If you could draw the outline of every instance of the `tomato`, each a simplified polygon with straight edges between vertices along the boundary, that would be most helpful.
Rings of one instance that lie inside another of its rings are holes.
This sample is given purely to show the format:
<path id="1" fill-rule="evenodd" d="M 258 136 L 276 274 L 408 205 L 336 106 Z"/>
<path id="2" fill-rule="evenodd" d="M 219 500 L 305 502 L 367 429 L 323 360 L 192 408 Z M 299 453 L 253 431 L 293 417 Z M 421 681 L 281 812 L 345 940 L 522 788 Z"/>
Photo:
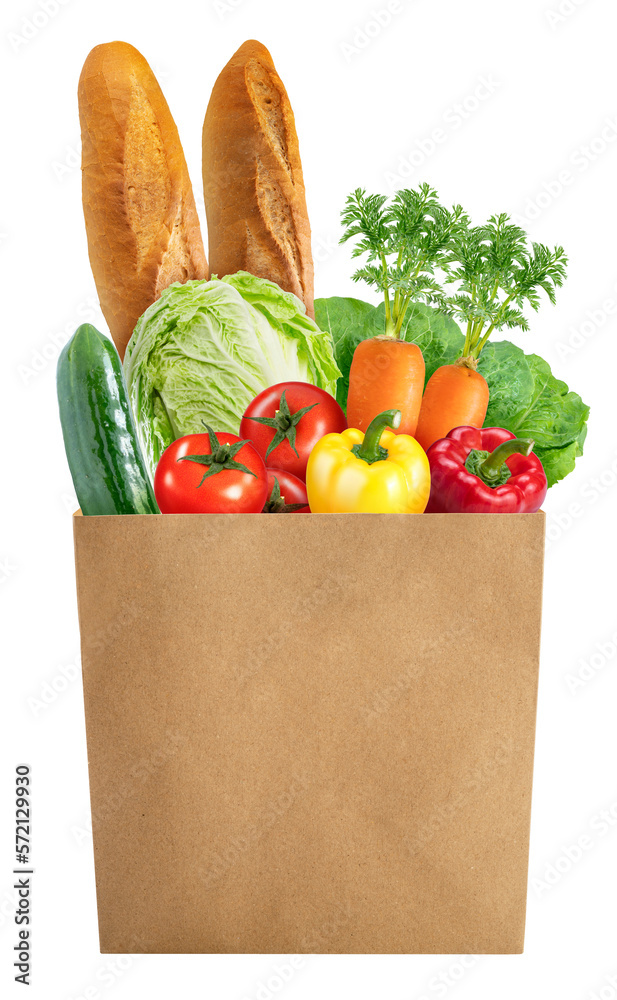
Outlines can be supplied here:
<path id="1" fill-rule="evenodd" d="M 261 513 L 268 496 L 268 480 L 264 463 L 251 444 L 235 435 L 223 433 L 217 435 L 209 429 L 209 434 L 192 434 L 179 438 L 166 449 L 160 459 L 155 472 L 154 487 L 156 498 L 162 513 Z"/>
<path id="2" fill-rule="evenodd" d="M 334 398 L 323 390 L 305 382 L 287 382 L 274 385 L 261 392 L 249 405 L 240 424 L 240 433 L 244 438 L 248 438 L 267 465 L 287 471 L 304 481 L 306 476 L 306 467 L 311 450 L 320 438 L 329 433 L 339 433 L 347 427 L 344 413 Z"/>
<path id="3" fill-rule="evenodd" d="M 295 476 L 284 470 L 267 468 L 268 484 L 268 498 L 263 509 L 263 513 L 311 513 L 305 484 Z"/>

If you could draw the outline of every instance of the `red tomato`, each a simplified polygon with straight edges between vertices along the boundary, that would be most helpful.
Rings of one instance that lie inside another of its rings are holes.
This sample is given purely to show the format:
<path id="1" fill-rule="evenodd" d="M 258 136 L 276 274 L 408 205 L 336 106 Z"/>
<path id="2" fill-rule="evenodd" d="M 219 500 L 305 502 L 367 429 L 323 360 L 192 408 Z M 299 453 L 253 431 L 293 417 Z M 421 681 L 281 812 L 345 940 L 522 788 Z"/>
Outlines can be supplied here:
<path id="1" fill-rule="evenodd" d="M 290 505 L 303 504 L 300 508 L 290 512 L 297 513 L 310 513 L 306 488 L 305 484 L 295 476 L 284 470 L 267 468 L 268 484 L 268 499 L 264 507 L 264 513 L 286 513 L 285 508 Z M 278 496 L 277 493 L 276 482 L 278 482 Z"/>
<path id="2" fill-rule="evenodd" d="M 222 433 L 217 435 L 209 434 L 191 434 L 178 439 L 166 449 L 160 459 L 155 472 L 154 487 L 156 498 L 162 513 L 261 513 L 268 496 L 267 474 L 263 461 L 249 442 L 243 442 L 237 435 Z"/>
<path id="3" fill-rule="evenodd" d="M 310 452 L 319 439 L 329 433 L 339 433 L 347 427 L 344 413 L 334 398 L 323 390 L 305 382 L 287 382 L 274 385 L 261 392 L 249 405 L 240 424 L 240 436 L 249 439 L 267 465 L 285 470 L 304 481 L 306 476 L 306 468 Z"/>

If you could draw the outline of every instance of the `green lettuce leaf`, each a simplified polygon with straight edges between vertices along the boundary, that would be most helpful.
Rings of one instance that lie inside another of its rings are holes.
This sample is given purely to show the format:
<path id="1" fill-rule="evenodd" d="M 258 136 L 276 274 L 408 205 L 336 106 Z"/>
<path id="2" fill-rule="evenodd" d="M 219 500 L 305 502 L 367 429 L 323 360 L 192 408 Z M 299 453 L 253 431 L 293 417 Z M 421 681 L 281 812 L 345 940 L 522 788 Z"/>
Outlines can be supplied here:
<path id="1" fill-rule="evenodd" d="M 578 394 L 569 390 L 567 384 L 553 376 L 549 364 L 537 355 L 525 355 L 521 349 L 506 340 L 486 345 L 480 357 L 479 369 L 489 384 L 490 395 L 485 426 L 503 426 L 520 437 L 534 439 L 534 451 L 542 462 L 550 487 L 574 470 L 576 458 L 582 455 L 589 409 Z"/>
<path id="2" fill-rule="evenodd" d="M 546 361 L 534 354 L 528 355 L 510 341 L 495 341 L 486 345 L 480 357 L 479 368 L 489 385 L 490 397 L 485 426 L 504 427 L 519 436 L 533 438 L 535 445 L 534 450 L 543 463 L 550 487 L 574 470 L 575 459 L 582 454 L 589 408 L 565 383 L 555 377 Z M 383 332 L 385 316 L 384 304 L 374 306 L 352 298 L 316 299 L 315 308 L 317 323 L 332 334 L 336 360 L 342 372 L 337 391 L 337 398 L 342 407 L 346 405 L 351 361 L 357 344 L 362 340 Z M 440 365 L 453 363 L 462 352 L 464 337 L 455 321 L 429 306 L 414 303 L 410 308 L 403 327 L 402 336 L 407 341 L 417 343 L 424 355 L 427 380 Z"/>
<path id="3" fill-rule="evenodd" d="M 242 415 L 252 399 L 268 386 L 285 381 L 307 381 L 335 394 L 338 374 L 329 333 L 321 331 L 307 315 L 302 301 L 273 283 L 241 271 L 219 280 L 176 283 L 167 288 L 139 319 L 126 351 L 124 366 L 128 390 L 144 454 L 152 475 L 163 450 L 179 436 L 204 432 L 204 424 L 209 424 L 218 432 L 238 433 Z"/>
<path id="4" fill-rule="evenodd" d="M 540 460 L 544 468 L 549 486 L 553 485 L 562 479 L 574 470 L 576 458 L 582 455 L 582 448 L 577 440 L 561 448 L 549 449 L 534 447 L 534 452 Z"/>
<path id="5" fill-rule="evenodd" d="M 504 341 L 486 344 L 479 359 L 478 369 L 487 381 L 490 390 L 489 403 L 485 426 L 506 426 L 501 421 L 507 421 L 511 426 L 519 419 L 523 410 L 533 398 L 534 380 L 523 351 L 512 343 Z"/>
<path id="6" fill-rule="evenodd" d="M 499 367 L 488 379 L 483 366 L 484 350 L 481 355 L 479 367 L 490 385 L 508 380 L 513 367 L 521 371 L 525 361 L 531 378 L 531 389 L 527 380 L 518 382 L 512 387 L 510 396 L 518 405 L 509 407 L 500 399 L 495 407 L 490 400 L 487 415 L 489 421 L 496 412 L 500 417 L 507 411 L 508 428 L 519 437 L 532 437 L 539 448 L 562 448 L 577 441 L 586 424 L 590 409 L 575 392 L 570 392 L 566 383 L 554 377 L 547 362 L 535 354 L 526 355 L 511 343 L 504 341 L 492 345 L 495 355 L 499 360 Z"/>

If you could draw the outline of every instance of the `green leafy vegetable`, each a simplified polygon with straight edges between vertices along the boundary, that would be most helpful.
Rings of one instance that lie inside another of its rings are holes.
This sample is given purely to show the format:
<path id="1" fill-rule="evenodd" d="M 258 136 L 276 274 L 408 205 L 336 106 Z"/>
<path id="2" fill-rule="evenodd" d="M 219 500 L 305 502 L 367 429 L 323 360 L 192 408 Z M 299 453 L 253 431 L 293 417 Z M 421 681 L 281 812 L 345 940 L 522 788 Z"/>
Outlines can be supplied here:
<path id="1" fill-rule="evenodd" d="M 577 440 L 566 446 L 552 449 L 536 448 L 535 452 L 542 462 L 550 486 L 562 479 L 574 470 L 576 458 L 580 457 L 583 453 L 583 445 L 586 435 L 586 426 Z"/>
<path id="2" fill-rule="evenodd" d="M 521 437 L 531 438 L 536 442 L 534 450 L 544 465 L 549 485 L 553 485 L 573 470 L 576 457 L 582 454 L 589 409 L 577 394 L 568 390 L 568 386 L 553 375 L 548 364 L 536 355 L 527 355 L 510 341 L 499 341 L 485 346 L 479 361 L 479 369 L 489 385 L 490 397 L 485 426 L 504 427 Z M 345 406 L 351 360 L 356 346 L 362 340 L 375 335 L 375 329 L 383 329 L 384 303 L 376 307 L 354 299 L 337 297 L 315 300 L 316 319 L 321 328 L 330 330 L 335 347 L 335 356 L 342 373 L 337 399 Z M 418 344 L 425 357 L 427 381 L 439 365 L 452 363 L 462 352 L 465 338 L 455 322 L 436 309 L 414 303 L 410 306 L 401 330 L 401 338 Z"/>
<path id="3" fill-rule="evenodd" d="M 532 437 L 537 447 L 545 449 L 561 448 L 577 440 L 585 425 L 589 411 L 576 393 L 569 391 L 566 383 L 555 378 L 547 362 L 536 355 L 525 355 L 522 350 L 509 342 L 503 341 L 491 345 L 493 361 L 490 367 L 486 365 L 484 353 L 480 361 L 479 368 L 489 383 L 499 387 L 502 391 L 491 392 L 487 414 L 487 426 L 497 426 L 496 418 L 506 416 L 508 423 L 498 425 L 505 426 L 519 437 Z M 520 372 L 520 377 L 513 381 L 512 374 Z M 507 387 L 507 399 L 504 390 L 504 382 Z"/>
<path id="4" fill-rule="evenodd" d="M 138 321 L 127 349 L 124 365 L 130 399 L 147 463 L 152 475 L 162 451 L 178 437 L 191 433 L 202 433 L 204 422 L 223 432 L 237 433 L 242 415 L 251 400 L 265 388 L 282 381 L 306 381 L 334 394 L 339 371 L 335 363 L 331 339 L 305 313 L 305 307 L 293 294 L 282 291 L 278 285 L 242 271 L 219 280 L 172 284 Z"/>

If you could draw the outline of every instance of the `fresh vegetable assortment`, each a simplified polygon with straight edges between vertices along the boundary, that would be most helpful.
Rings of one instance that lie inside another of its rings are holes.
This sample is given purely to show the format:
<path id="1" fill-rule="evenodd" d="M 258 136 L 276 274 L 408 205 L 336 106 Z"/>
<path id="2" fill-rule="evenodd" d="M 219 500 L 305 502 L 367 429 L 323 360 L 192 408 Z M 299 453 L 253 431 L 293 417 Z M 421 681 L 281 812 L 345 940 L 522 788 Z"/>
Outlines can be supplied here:
<path id="1" fill-rule="evenodd" d="M 504 214 L 492 216 L 484 226 L 471 227 L 469 217 L 458 204 L 450 210 L 439 204 L 437 192 L 425 183 L 417 190 L 398 191 L 388 206 L 385 196 L 368 194 L 360 188 L 349 196 L 342 218 L 345 229 L 341 242 L 360 236 L 352 255 L 366 255 L 366 264 L 352 276 L 380 289 L 384 293 L 385 336 L 358 344 L 351 363 L 347 407 L 349 419 L 372 417 L 373 398 L 380 399 L 383 388 L 405 400 L 405 428 L 426 448 L 460 425 L 483 426 L 489 402 L 489 386 L 478 369 L 478 358 L 493 331 L 504 327 L 530 329 L 521 307 L 527 302 L 534 310 L 539 309 L 541 288 L 554 304 L 556 288 L 564 282 L 567 259 L 561 246 L 551 250 L 542 244 L 528 244 L 527 235 Z M 467 322 L 465 340 L 459 357 L 451 364 L 440 366 L 429 378 L 422 396 L 424 365 L 419 386 L 414 394 L 410 386 L 418 384 L 417 361 L 403 358 L 403 346 L 408 352 L 415 346 L 400 341 L 403 322 L 411 301 L 435 305 Z M 380 341 L 385 369 L 380 378 L 367 379 L 365 368 L 374 347 Z M 392 353 L 394 344 L 400 345 L 396 354 Z"/>
<path id="2" fill-rule="evenodd" d="M 81 327 L 59 358 L 58 387 L 63 432 L 76 490 L 84 514 L 169 513 L 529 513 L 539 510 L 548 488 L 571 471 L 585 439 L 588 406 L 552 374 L 546 362 L 506 341 L 488 343 L 492 334 L 505 328 L 530 329 L 524 306 L 538 310 L 542 291 L 552 303 L 566 275 L 564 250 L 533 243 L 504 213 L 475 228 L 461 206 L 444 207 L 429 184 L 387 198 L 356 190 L 343 210 L 343 241 L 356 240 L 352 255 L 366 258 L 353 277 L 377 288 L 384 298 L 379 306 L 348 298 L 315 299 L 315 322 L 307 317 L 303 302 L 274 283 L 243 272 L 217 279 L 171 284 L 138 321 L 125 355 L 126 387 L 116 348 L 90 326 Z"/>

